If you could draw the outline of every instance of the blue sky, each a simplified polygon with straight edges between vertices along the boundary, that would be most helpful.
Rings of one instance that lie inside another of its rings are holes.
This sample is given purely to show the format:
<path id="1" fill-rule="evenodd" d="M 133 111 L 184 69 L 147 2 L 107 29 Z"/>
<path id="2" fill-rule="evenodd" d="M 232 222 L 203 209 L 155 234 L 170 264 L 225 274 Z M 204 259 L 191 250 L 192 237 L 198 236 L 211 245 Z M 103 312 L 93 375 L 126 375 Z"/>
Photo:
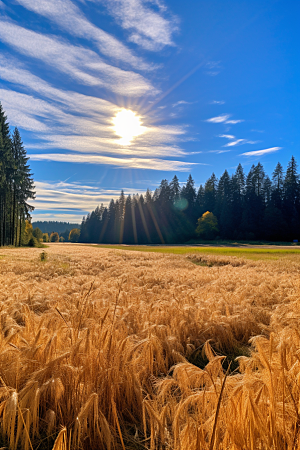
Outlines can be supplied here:
<path id="1" fill-rule="evenodd" d="M 214 170 L 219 177 L 226 168 L 232 173 L 240 161 L 247 171 L 252 164 L 260 161 L 270 175 L 279 160 L 285 167 L 293 154 L 300 164 L 299 61 L 300 30 L 298 25 L 300 5 L 297 1 L 189 0 L 0 0 L 0 99 L 12 126 L 18 126 L 28 153 L 37 191 L 33 219 L 80 221 L 87 212 L 117 196 L 122 188 L 128 193 L 144 192 L 148 187 L 153 190 L 163 178 L 171 179 L 175 173 L 183 183 L 190 172 L 198 185 L 208 178 Z M 132 110 L 140 119 L 144 132 L 133 139 L 129 145 L 123 145 L 113 127 L 113 119 L 123 108 Z"/>

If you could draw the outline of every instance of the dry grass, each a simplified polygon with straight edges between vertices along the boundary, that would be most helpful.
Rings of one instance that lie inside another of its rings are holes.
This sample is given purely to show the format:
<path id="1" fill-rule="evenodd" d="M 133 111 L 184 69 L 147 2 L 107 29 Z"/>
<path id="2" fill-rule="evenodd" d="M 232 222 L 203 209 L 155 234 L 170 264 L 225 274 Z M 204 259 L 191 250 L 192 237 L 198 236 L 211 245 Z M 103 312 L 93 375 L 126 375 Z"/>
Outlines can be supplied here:
<path id="1" fill-rule="evenodd" d="M 0 265 L 0 421 L 2 436 L 1 445 L 11 449 L 37 450 L 104 449 L 139 449 L 198 450 L 299 449 L 300 403 L 300 257 L 296 255 L 274 261 L 250 261 L 228 256 L 205 255 L 205 260 L 195 260 L 196 256 L 133 252 L 72 245 L 51 244 L 46 262 L 40 260 L 41 249 L 2 249 Z"/>

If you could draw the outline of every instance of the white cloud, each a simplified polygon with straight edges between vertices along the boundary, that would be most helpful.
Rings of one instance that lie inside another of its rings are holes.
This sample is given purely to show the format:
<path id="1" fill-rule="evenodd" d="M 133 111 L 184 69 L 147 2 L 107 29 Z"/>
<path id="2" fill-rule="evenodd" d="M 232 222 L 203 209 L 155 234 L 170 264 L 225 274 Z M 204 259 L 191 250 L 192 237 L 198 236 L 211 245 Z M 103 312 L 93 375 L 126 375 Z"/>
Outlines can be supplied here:
<path id="1" fill-rule="evenodd" d="M 283 147 L 273 147 L 271 148 L 254 151 L 246 152 L 239 155 L 241 156 L 261 156 L 269 153 L 273 153 L 278 151 Z"/>
<path id="2" fill-rule="evenodd" d="M 17 60 L 12 58 L 9 59 L 0 54 L 0 79 L 2 79 L 21 86 L 39 95 L 59 103 L 59 107 L 63 106 L 66 110 L 78 113 L 78 106 L 80 103 L 80 110 L 84 116 L 97 114 L 97 119 L 99 122 L 101 116 L 110 115 L 114 115 L 119 108 L 106 100 L 96 97 L 84 95 L 76 92 L 58 89 L 23 68 L 23 67 Z M 7 90 L 7 95 L 13 91 Z"/>
<path id="3" fill-rule="evenodd" d="M 69 0 L 15 0 L 20 4 L 26 8 L 51 20 L 63 29 L 73 35 L 95 42 L 102 54 L 114 59 L 119 60 L 141 70 L 149 70 L 152 66 L 145 63 L 142 59 L 138 57 L 122 43 L 110 34 L 99 28 L 86 19 L 83 13 L 74 3 Z"/>
<path id="4" fill-rule="evenodd" d="M 222 154 L 223 153 L 229 152 L 231 150 L 211 150 L 210 153 Z"/>
<path id="5" fill-rule="evenodd" d="M 260 141 L 253 141 L 245 139 L 236 139 L 235 136 L 231 135 L 223 134 L 224 135 L 219 135 L 219 137 L 226 138 L 230 140 L 231 141 L 224 145 L 224 147 L 228 147 L 245 144 L 255 144 L 259 142 Z"/>
<path id="6" fill-rule="evenodd" d="M 228 114 L 224 114 L 217 116 L 206 120 L 207 122 L 214 123 L 228 123 L 227 120 L 229 119 L 230 115 Z"/>
<path id="7" fill-rule="evenodd" d="M 237 140 L 229 142 L 228 143 L 223 146 L 225 147 L 229 147 L 239 145 L 246 143 L 246 140 L 244 139 L 237 139 Z"/>
<path id="8" fill-rule="evenodd" d="M 173 104 L 172 105 L 173 108 L 181 105 L 187 104 L 191 104 L 191 102 L 183 101 L 185 100 L 181 100 Z"/>
<path id="9" fill-rule="evenodd" d="M 224 138 L 226 138 L 230 140 L 231 141 L 224 145 L 224 147 L 229 147 L 244 144 L 255 144 L 259 142 L 257 141 L 253 141 L 245 139 L 236 139 L 234 135 L 222 134 L 223 135 L 219 135 L 219 137 Z"/>
<path id="10" fill-rule="evenodd" d="M 207 122 L 216 123 L 217 123 L 236 124 L 244 121 L 242 120 L 233 120 L 229 119 L 231 116 L 231 114 L 222 114 L 220 115 L 206 120 Z"/>
<path id="11" fill-rule="evenodd" d="M 229 124 L 235 124 L 243 122 L 245 120 L 239 119 L 241 120 L 227 120 L 226 123 Z"/>
<path id="12" fill-rule="evenodd" d="M 43 132 L 50 131 L 46 123 L 44 123 L 41 119 L 60 112 L 58 109 L 46 102 L 28 95 L 4 89 L 0 89 L 0 95 L 1 101 L 10 119 L 11 123 L 19 127 L 32 131 Z"/>
<path id="13" fill-rule="evenodd" d="M 92 86 L 102 86 L 116 93 L 127 96 L 140 96 L 146 94 L 156 95 L 159 92 L 141 75 L 131 71 L 126 71 L 110 65 L 106 63 L 93 51 L 82 47 L 76 46 L 55 37 L 47 36 L 24 28 L 10 22 L 0 20 L 0 39 L 21 53 L 32 58 L 38 59 L 64 73 L 82 84 Z"/>
<path id="14" fill-rule="evenodd" d="M 111 198 L 116 198 L 119 196 L 119 192 L 112 190 L 107 190 L 101 189 L 97 186 L 83 185 L 79 183 L 55 182 L 51 183 L 47 182 L 35 181 L 36 199 L 31 202 L 37 209 L 41 210 L 45 209 L 71 211 L 81 213 L 82 215 L 82 211 L 89 211 L 93 209 L 98 205 L 102 203 L 108 204 Z"/>
<path id="15" fill-rule="evenodd" d="M 210 76 L 215 76 L 219 74 L 220 72 L 220 61 L 208 61 L 205 65 L 206 68 L 211 70 L 205 71 L 205 73 Z"/>
<path id="16" fill-rule="evenodd" d="M 106 5 L 109 12 L 123 28 L 130 31 L 129 40 L 148 50 L 155 51 L 159 50 L 165 46 L 170 46 L 174 45 L 172 37 L 173 33 L 177 30 L 177 24 L 178 20 L 174 17 L 170 19 L 165 17 L 166 7 L 160 2 L 155 2 L 159 9 L 159 13 L 150 8 L 151 1 L 139 0 L 99 0 Z"/>
<path id="17" fill-rule="evenodd" d="M 219 101 L 215 100 L 210 103 L 212 104 L 217 104 L 221 105 L 225 104 L 225 101 Z"/>
<path id="18" fill-rule="evenodd" d="M 51 154 L 32 154 L 28 155 L 31 160 L 40 161 L 50 161 L 74 163 L 100 164 L 111 165 L 121 168 L 134 169 L 145 169 L 169 171 L 181 171 L 185 172 L 189 171 L 194 163 L 190 163 L 178 161 L 144 158 L 122 158 L 99 155 L 83 154 L 64 154 L 55 153 Z"/>
<path id="19" fill-rule="evenodd" d="M 224 138 L 231 139 L 235 139 L 235 136 L 233 135 L 222 134 L 224 135 L 219 135 L 219 137 Z"/>

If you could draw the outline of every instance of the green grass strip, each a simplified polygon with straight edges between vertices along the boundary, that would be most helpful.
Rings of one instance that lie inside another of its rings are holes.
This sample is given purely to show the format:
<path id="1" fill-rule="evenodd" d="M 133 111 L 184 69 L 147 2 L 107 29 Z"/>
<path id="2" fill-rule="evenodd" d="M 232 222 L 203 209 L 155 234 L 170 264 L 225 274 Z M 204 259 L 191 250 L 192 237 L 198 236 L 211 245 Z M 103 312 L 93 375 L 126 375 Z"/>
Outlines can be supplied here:
<path id="1" fill-rule="evenodd" d="M 291 248 L 291 249 L 256 248 L 234 247 L 204 247 L 182 246 L 161 246 L 115 245 L 98 244 L 100 245 L 93 245 L 94 247 L 114 249 L 131 251 L 148 252 L 175 254 L 194 254 L 198 253 L 203 254 L 222 255 L 242 257 L 250 259 L 277 259 L 281 257 L 285 257 L 297 255 L 300 255 L 300 249 Z"/>

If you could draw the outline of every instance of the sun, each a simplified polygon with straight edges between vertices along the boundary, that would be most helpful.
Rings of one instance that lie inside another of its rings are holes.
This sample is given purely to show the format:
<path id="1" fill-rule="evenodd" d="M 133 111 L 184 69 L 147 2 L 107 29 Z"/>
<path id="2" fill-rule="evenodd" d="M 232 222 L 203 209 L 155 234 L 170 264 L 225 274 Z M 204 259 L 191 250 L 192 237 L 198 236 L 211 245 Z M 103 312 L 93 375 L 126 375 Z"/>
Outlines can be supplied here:
<path id="1" fill-rule="evenodd" d="M 114 130 L 117 135 L 121 137 L 119 143 L 122 145 L 130 145 L 133 138 L 138 136 L 145 132 L 146 127 L 141 126 L 141 118 L 135 114 L 132 110 L 123 109 L 118 112 L 114 118 L 113 117 Z"/>

